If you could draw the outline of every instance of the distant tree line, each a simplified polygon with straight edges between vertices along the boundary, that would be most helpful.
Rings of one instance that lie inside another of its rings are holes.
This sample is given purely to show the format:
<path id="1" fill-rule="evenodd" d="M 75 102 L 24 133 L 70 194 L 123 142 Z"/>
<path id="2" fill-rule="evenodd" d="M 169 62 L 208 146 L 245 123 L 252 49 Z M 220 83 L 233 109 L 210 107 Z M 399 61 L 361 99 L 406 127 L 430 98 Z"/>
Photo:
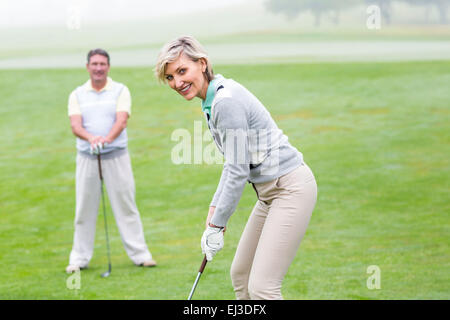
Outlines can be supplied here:
<path id="1" fill-rule="evenodd" d="M 326 16 L 336 24 L 339 23 L 340 12 L 345 9 L 361 4 L 375 4 L 379 6 L 384 20 L 388 25 L 392 20 L 392 2 L 401 2 L 413 5 L 425 7 L 427 18 L 432 7 L 438 8 L 439 16 L 439 22 L 443 24 L 448 24 L 447 12 L 450 5 L 450 0 L 268 0 L 264 3 L 270 12 L 283 14 L 289 19 L 294 19 L 300 14 L 308 11 L 312 13 L 315 19 L 315 25 L 319 26 L 324 16 Z"/>

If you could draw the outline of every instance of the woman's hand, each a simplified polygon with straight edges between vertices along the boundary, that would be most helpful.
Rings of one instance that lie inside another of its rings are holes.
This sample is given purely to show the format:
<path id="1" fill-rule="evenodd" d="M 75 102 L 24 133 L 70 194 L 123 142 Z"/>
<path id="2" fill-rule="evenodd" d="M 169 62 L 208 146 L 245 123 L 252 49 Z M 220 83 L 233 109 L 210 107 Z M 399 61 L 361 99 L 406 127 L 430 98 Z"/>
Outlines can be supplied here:
<path id="1" fill-rule="evenodd" d="M 209 210 L 208 214 L 206 219 L 205 228 L 208 228 L 210 221 L 211 220 L 213 215 L 214 215 L 214 212 L 216 207 L 210 207 Z"/>
<path id="2" fill-rule="evenodd" d="M 214 214 L 215 208 L 217 207 L 210 207 L 209 210 L 208 215 L 206 219 L 205 228 L 206 230 L 209 227 L 220 227 L 210 224 L 210 222 Z M 226 227 L 224 227 L 223 231 L 225 234 L 226 228 Z"/>

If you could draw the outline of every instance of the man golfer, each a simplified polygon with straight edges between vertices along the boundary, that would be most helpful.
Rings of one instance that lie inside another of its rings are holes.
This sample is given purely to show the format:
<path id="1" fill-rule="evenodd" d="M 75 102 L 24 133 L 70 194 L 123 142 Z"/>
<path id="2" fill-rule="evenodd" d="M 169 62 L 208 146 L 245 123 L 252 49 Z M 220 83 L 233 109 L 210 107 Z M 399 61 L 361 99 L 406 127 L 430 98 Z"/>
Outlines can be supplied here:
<path id="1" fill-rule="evenodd" d="M 244 87 L 235 81 L 213 73 L 212 66 L 207 54 L 198 41 L 186 35 L 168 43 L 162 48 L 155 67 L 155 75 L 187 100 L 191 100 L 198 96 L 202 101 L 202 110 L 217 147 L 224 154 L 225 162 L 219 183 L 210 205 L 206 221 L 206 227 L 201 240 L 202 251 L 208 260 L 212 260 L 214 256 L 224 245 L 223 233 L 228 221 L 235 210 L 247 182 L 251 182 L 258 198 L 241 237 L 231 268 L 231 278 L 237 299 L 282 299 L 281 286 L 286 273 L 295 256 L 308 224 L 316 202 L 317 186 L 313 173 L 304 161 L 302 154 L 288 142 L 288 138 L 277 126 L 270 114 L 260 101 Z"/>
<path id="2" fill-rule="evenodd" d="M 74 90 L 70 95 L 68 109 L 72 131 L 77 138 L 76 177 L 76 203 L 74 240 L 69 262 L 66 269 L 68 273 L 87 268 L 93 254 L 96 225 L 101 194 L 101 182 L 99 176 L 99 168 L 96 153 L 101 153 L 101 165 L 103 177 L 109 199 L 125 250 L 135 265 L 149 267 L 157 266 L 145 242 L 143 228 L 135 201 L 135 186 L 127 144 L 127 120 L 131 112 L 131 99 L 129 90 L 126 86 L 109 78 L 110 60 L 108 53 L 100 48 L 88 52 L 86 68 L 91 77 L 88 81 Z"/>

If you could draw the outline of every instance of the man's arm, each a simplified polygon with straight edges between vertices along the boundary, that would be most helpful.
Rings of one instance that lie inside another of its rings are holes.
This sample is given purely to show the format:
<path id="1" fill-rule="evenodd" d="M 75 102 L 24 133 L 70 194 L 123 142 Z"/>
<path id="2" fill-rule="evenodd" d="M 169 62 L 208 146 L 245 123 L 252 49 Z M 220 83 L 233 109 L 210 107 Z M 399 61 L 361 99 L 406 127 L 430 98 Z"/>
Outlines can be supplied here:
<path id="1" fill-rule="evenodd" d="M 96 136 L 89 133 L 82 125 L 82 115 L 74 115 L 70 116 L 71 129 L 74 135 L 80 138 L 89 142 L 94 149 L 97 144 L 111 143 L 115 140 L 126 127 L 127 125 L 127 121 L 129 116 L 127 112 L 117 112 L 116 119 L 115 123 L 106 137 Z"/>
<path id="2" fill-rule="evenodd" d="M 93 148 L 98 143 L 101 137 L 90 134 L 82 125 L 82 116 L 77 114 L 70 116 L 70 122 L 72 131 L 74 135 L 84 140 L 88 141 L 91 145 Z"/>
<path id="3" fill-rule="evenodd" d="M 92 148 L 95 148 L 101 137 L 92 135 L 83 127 L 82 122 L 82 117 L 80 108 L 75 91 L 73 91 L 69 97 L 68 110 L 70 121 L 71 127 L 73 134 L 79 138 L 87 141 L 90 143 Z"/>
<path id="4" fill-rule="evenodd" d="M 124 86 L 118 98 L 116 110 L 116 120 L 113 126 L 108 134 L 105 138 L 104 142 L 111 143 L 116 139 L 127 126 L 127 121 L 131 113 L 131 95 L 129 89 L 125 86 Z"/>
<path id="5" fill-rule="evenodd" d="M 102 141 L 102 143 L 106 142 L 108 143 L 112 143 L 121 133 L 127 126 L 127 121 L 129 116 L 128 112 L 121 111 L 116 113 L 116 120 L 113 126 L 110 131 L 106 137 L 104 137 L 104 141 Z"/>

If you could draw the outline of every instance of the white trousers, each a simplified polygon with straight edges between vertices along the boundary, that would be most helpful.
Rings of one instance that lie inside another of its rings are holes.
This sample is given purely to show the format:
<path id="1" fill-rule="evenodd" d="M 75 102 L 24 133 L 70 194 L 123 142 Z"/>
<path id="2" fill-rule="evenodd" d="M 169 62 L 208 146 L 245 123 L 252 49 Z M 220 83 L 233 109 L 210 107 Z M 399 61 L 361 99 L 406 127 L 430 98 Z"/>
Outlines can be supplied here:
<path id="1" fill-rule="evenodd" d="M 124 247 L 130 259 L 137 265 L 153 258 L 145 242 L 143 229 L 139 213 L 135 201 L 135 184 L 128 152 L 126 149 L 112 152 L 101 156 L 101 164 L 104 184 Z M 76 161 L 76 204 L 75 227 L 73 247 L 70 256 L 70 264 L 86 268 L 93 255 L 97 217 L 99 212 L 99 206 L 101 198 L 101 184 L 97 157 L 78 153 Z"/>
<path id="2" fill-rule="evenodd" d="M 317 198 L 317 185 L 313 174 L 309 167 L 304 163 L 300 167 L 285 175 L 267 183 L 254 184 L 258 200 L 250 216 L 238 245 L 231 269 L 231 278 L 237 299 L 253 299 L 276 300 L 282 299 L 281 288 L 283 280 L 297 252 L 310 220 Z"/>

